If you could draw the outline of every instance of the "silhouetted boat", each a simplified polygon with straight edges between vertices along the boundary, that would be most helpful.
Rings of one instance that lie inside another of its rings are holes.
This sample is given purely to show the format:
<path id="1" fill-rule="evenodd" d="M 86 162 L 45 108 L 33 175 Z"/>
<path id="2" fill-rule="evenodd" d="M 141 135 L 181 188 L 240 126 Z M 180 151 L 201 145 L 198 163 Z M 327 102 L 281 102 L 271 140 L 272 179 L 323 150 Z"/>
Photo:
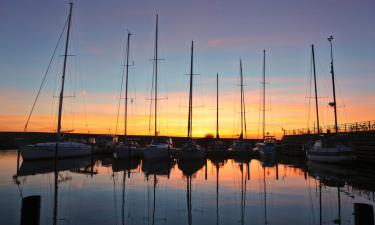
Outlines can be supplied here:
<path id="1" fill-rule="evenodd" d="M 212 141 L 208 147 L 207 156 L 211 157 L 218 156 L 226 156 L 227 150 L 222 142 L 219 137 L 219 93 L 218 86 L 219 82 L 218 73 L 216 76 L 216 138 Z"/>
<path id="2" fill-rule="evenodd" d="M 262 142 L 256 143 L 254 149 L 253 148 L 254 151 L 259 153 L 260 156 L 265 157 L 272 157 L 275 153 L 275 145 L 276 141 L 274 136 L 266 135 L 265 115 L 265 83 L 266 85 L 265 76 L 265 50 L 263 50 L 263 78 L 262 83 L 263 87 L 262 89 L 263 93 L 262 95 L 263 101 L 262 108 L 263 116 L 262 120 L 263 134 Z"/>
<path id="3" fill-rule="evenodd" d="M 72 3 L 70 9 L 68 18 L 66 40 L 65 46 L 64 59 L 61 88 L 59 96 L 58 120 L 57 125 L 56 138 L 56 142 L 39 143 L 25 146 L 21 146 L 20 150 L 23 160 L 51 159 L 56 158 L 65 158 L 82 156 L 89 155 L 92 153 L 91 147 L 85 144 L 80 143 L 76 142 L 61 142 L 62 135 L 61 126 L 63 105 L 64 91 L 65 78 L 67 61 L 69 42 L 69 37 L 71 24 L 72 12 Z M 26 128 L 29 120 L 28 120 L 25 126 L 25 130 Z M 32 110 L 28 118 L 30 118 Z M 39 92 L 37 96 L 38 98 Z"/>
<path id="4" fill-rule="evenodd" d="M 194 43 L 192 40 L 191 45 L 191 52 L 190 73 L 190 84 L 189 93 L 188 122 L 187 143 L 184 144 L 181 149 L 177 150 L 176 153 L 176 157 L 180 160 L 200 160 L 204 158 L 205 156 L 205 152 L 203 148 L 193 141 L 192 136 L 192 123 L 193 109 L 192 111 L 193 105 L 193 51 Z"/>
<path id="5" fill-rule="evenodd" d="M 158 91 L 157 93 L 158 87 L 157 83 L 158 75 L 158 60 L 160 60 L 158 57 L 158 14 L 156 14 L 156 21 L 155 40 L 154 65 L 155 81 L 154 82 L 154 99 L 152 98 L 150 99 L 155 101 L 154 114 L 154 137 L 150 145 L 147 146 L 143 151 L 143 158 L 147 161 L 170 160 L 171 152 L 174 148 L 173 143 L 171 139 L 166 137 L 158 137 L 157 122 L 157 111 Z"/>
<path id="6" fill-rule="evenodd" d="M 316 161 L 334 163 L 351 162 L 355 160 L 355 156 L 352 148 L 346 144 L 348 137 L 344 138 L 341 138 L 337 135 L 333 136 L 333 135 L 320 136 L 319 117 L 317 90 L 316 80 L 315 63 L 314 45 L 312 45 L 312 59 L 314 76 L 315 94 L 316 108 L 317 124 L 318 134 L 319 138 L 312 145 L 308 147 L 306 154 L 308 159 L 312 161 Z M 333 92 L 333 102 L 328 105 L 334 108 L 335 127 L 335 132 L 338 133 L 337 119 L 336 98 L 335 87 L 334 74 L 333 59 L 332 44 L 333 36 L 327 39 L 329 40 L 331 48 L 331 69 Z"/>
<path id="7" fill-rule="evenodd" d="M 129 140 L 128 136 L 127 135 L 128 113 L 128 84 L 129 62 L 129 58 L 130 38 L 131 34 L 129 31 L 127 36 L 126 57 L 126 61 L 125 68 L 126 66 L 125 83 L 125 100 L 124 104 L 125 106 L 125 110 L 124 115 L 125 113 L 124 124 L 124 137 L 123 142 L 120 142 L 115 148 L 114 153 L 114 157 L 119 159 L 122 158 L 138 158 L 141 156 L 141 152 L 139 144 L 135 141 L 133 140 Z M 121 97 L 120 96 L 119 101 L 121 101 Z M 122 88 L 122 83 L 121 86 Z"/>
<path id="8" fill-rule="evenodd" d="M 244 134 L 244 129 L 246 133 L 246 117 L 245 104 L 244 93 L 243 86 L 244 88 L 243 81 L 242 66 L 242 62 L 240 59 L 240 91 L 241 99 L 240 97 L 241 104 L 240 102 L 241 108 L 240 112 L 241 114 L 241 123 L 240 121 L 241 127 L 241 132 L 238 139 L 234 141 L 229 149 L 229 151 L 247 155 L 251 154 L 250 147 L 251 147 L 248 141 L 244 140 L 243 136 Z"/>

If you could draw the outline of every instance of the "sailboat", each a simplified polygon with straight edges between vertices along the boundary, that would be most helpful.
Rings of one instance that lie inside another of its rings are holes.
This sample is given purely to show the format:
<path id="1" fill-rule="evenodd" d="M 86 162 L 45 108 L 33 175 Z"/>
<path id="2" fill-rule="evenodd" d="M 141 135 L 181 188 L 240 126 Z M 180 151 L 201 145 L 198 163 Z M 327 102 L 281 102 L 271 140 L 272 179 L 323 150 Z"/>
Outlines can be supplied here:
<path id="1" fill-rule="evenodd" d="M 233 141 L 232 145 L 229 149 L 230 151 L 237 152 L 245 152 L 250 154 L 251 152 L 249 143 L 243 138 L 244 132 L 244 127 L 246 133 L 246 120 L 245 105 L 244 92 L 243 87 L 244 87 L 243 83 L 242 64 L 242 60 L 240 60 L 240 91 L 241 99 L 240 97 L 241 105 L 241 132 L 238 139 L 234 141 Z"/>
<path id="2" fill-rule="evenodd" d="M 158 75 L 158 60 L 160 60 L 158 57 L 158 14 L 156 14 L 156 20 L 155 41 L 154 64 L 154 70 L 155 76 L 154 85 L 154 99 L 155 103 L 154 108 L 154 136 L 151 144 L 146 147 L 143 151 L 143 158 L 148 161 L 159 160 L 166 160 L 170 159 L 171 152 L 174 148 L 173 143 L 171 138 L 167 137 L 159 137 L 157 127 L 157 112 L 158 108 L 157 105 L 158 97 L 157 93 L 158 87 L 157 83 Z"/>
<path id="3" fill-rule="evenodd" d="M 90 155 L 92 152 L 91 147 L 85 144 L 76 142 L 61 142 L 62 136 L 61 125 L 62 127 L 62 113 L 63 109 L 64 89 L 67 61 L 69 42 L 69 38 L 71 25 L 72 11 L 73 3 L 69 3 L 70 5 L 70 9 L 68 19 L 65 47 L 61 86 L 59 97 L 58 118 L 56 136 L 56 142 L 52 142 L 38 143 L 30 145 L 27 145 L 20 147 L 20 152 L 22 156 L 23 160 L 51 159 L 61 158 L 65 158 L 83 156 Z"/>
<path id="4" fill-rule="evenodd" d="M 190 73 L 190 77 L 189 96 L 188 119 L 187 142 L 180 150 L 176 151 L 176 157 L 181 160 L 199 160 L 205 157 L 205 152 L 202 147 L 195 143 L 192 138 L 192 122 L 193 114 L 192 116 L 193 110 L 192 111 L 193 99 L 193 53 L 194 43 L 192 40 L 191 45 L 191 54 Z"/>
<path id="5" fill-rule="evenodd" d="M 129 58 L 130 38 L 131 34 L 129 31 L 127 36 L 126 57 L 126 61 L 125 68 L 126 66 L 125 87 L 125 106 L 124 133 L 124 141 L 115 147 L 114 156 L 116 158 L 137 158 L 141 156 L 141 152 L 139 144 L 136 142 L 128 139 L 127 134 L 128 112 L 128 82 Z"/>
<path id="6" fill-rule="evenodd" d="M 215 153 L 217 153 L 219 151 L 223 153 L 224 151 L 225 153 L 227 149 L 224 146 L 223 142 L 220 140 L 219 135 L 219 92 L 218 88 L 219 82 L 219 74 L 216 74 L 216 137 L 210 145 L 208 149 L 208 156 L 211 153 L 216 155 Z M 212 152 L 216 152 L 214 153 Z"/>
<path id="7" fill-rule="evenodd" d="M 346 162 L 350 162 L 354 161 L 356 157 L 355 157 L 353 149 L 347 144 L 347 137 L 341 137 L 338 135 L 333 136 L 328 134 L 325 136 L 320 136 L 319 118 L 319 114 L 316 81 L 315 62 L 314 45 L 312 45 L 312 58 L 314 77 L 315 92 L 316 110 L 318 134 L 318 139 L 308 148 L 306 153 L 308 160 L 314 161 L 325 162 L 337 163 Z M 330 43 L 331 49 L 331 69 L 333 92 L 333 102 L 329 103 L 329 106 L 332 106 L 334 109 L 335 127 L 335 132 L 338 133 L 336 100 L 335 85 L 334 74 L 333 59 L 332 42 L 333 38 L 332 36 L 327 39 Z"/>
<path id="8" fill-rule="evenodd" d="M 263 94 L 262 93 L 263 101 L 262 107 L 263 115 L 262 123 L 263 131 L 263 141 L 258 143 L 256 143 L 256 145 L 253 150 L 258 153 L 263 157 L 267 157 L 272 156 L 275 152 L 275 144 L 276 140 L 275 140 L 274 136 L 270 136 L 268 132 L 266 134 L 265 117 L 265 83 L 266 85 L 265 78 L 265 50 L 263 50 L 263 82 L 262 80 L 263 90 L 262 88 Z"/>

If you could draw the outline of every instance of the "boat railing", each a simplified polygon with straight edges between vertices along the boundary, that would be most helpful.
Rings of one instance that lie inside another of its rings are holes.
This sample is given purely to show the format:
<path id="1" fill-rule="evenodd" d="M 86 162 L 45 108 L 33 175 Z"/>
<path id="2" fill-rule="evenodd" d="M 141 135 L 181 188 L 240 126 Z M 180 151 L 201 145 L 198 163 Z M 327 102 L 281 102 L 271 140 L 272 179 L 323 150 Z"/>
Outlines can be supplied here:
<path id="1" fill-rule="evenodd" d="M 348 123 L 338 124 L 338 133 L 345 133 L 362 132 L 375 131 L 375 120 L 371 120 L 367 121 L 357 122 L 352 123 Z M 308 127 L 310 128 L 306 128 L 283 130 L 284 134 L 284 136 L 287 135 L 294 135 L 313 134 L 317 134 L 318 132 L 317 128 L 315 127 Z M 320 134 L 324 134 L 331 133 L 335 132 L 335 126 L 333 125 L 326 125 L 328 126 L 324 126 L 320 127 Z"/>

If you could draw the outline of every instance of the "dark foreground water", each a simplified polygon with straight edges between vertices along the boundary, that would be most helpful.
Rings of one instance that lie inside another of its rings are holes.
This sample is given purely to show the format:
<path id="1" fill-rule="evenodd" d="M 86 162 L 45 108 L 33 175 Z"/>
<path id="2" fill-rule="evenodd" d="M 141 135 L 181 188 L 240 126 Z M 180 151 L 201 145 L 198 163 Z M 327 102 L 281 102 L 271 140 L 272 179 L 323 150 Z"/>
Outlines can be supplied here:
<path id="1" fill-rule="evenodd" d="M 17 151 L 0 151 L 0 224 L 20 224 L 21 218 L 22 197 L 37 195 L 41 196 L 40 209 L 40 224 L 115 224 L 169 224 L 173 225 L 180 224 L 289 224 L 355 224 L 355 203 L 364 203 L 374 206 L 375 202 L 374 192 L 375 188 L 374 170 L 364 167 L 362 169 L 314 164 L 288 159 L 270 160 L 263 162 L 256 159 L 246 160 L 210 160 L 193 163 L 163 163 L 149 164 L 138 161 L 114 161 L 109 157 L 83 158 L 58 161 L 56 173 L 53 161 L 29 162 L 20 163 L 17 177 Z M 364 218 L 369 214 L 356 212 L 358 217 Z"/>

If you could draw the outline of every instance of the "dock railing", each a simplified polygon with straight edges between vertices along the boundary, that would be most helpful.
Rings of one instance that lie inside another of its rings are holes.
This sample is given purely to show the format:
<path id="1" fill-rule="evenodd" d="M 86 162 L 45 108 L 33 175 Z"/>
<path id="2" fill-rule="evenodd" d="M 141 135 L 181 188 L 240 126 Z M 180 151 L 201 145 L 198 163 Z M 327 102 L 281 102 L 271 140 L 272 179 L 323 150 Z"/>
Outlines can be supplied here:
<path id="1" fill-rule="evenodd" d="M 366 121 L 350 123 L 338 124 L 338 132 L 341 133 L 354 132 L 358 132 L 375 131 L 375 120 L 369 120 L 371 121 Z M 318 133 L 316 128 L 315 127 L 311 127 L 309 128 L 303 128 L 297 129 L 283 130 L 284 134 L 284 136 L 287 135 L 297 135 L 310 134 L 314 134 Z M 329 126 L 324 126 L 320 127 L 320 133 L 322 134 L 327 133 L 331 133 L 335 132 L 335 126 L 333 125 L 327 125 Z"/>

